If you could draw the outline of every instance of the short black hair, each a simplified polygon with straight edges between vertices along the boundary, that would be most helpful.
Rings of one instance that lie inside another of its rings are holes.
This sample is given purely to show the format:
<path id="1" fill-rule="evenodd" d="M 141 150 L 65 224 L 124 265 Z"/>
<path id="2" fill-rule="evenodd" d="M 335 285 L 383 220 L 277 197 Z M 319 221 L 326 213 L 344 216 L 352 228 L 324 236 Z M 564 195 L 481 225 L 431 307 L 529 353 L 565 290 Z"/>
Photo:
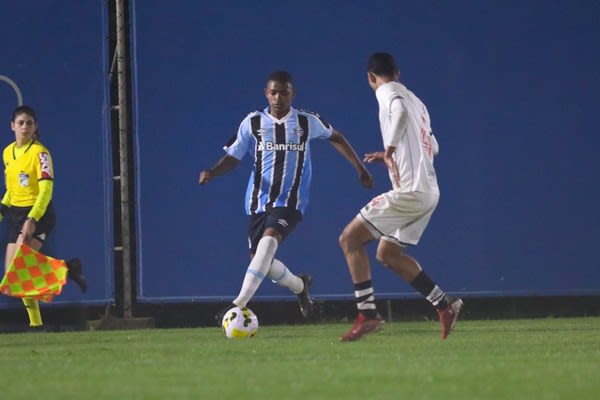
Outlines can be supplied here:
<path id="1" fill-rule="evenodd" d="M 293 84 L 293 82 L 292 75 L 288 72 L 283 70 L 279 70 L 271 73 L 268 77 L 267 82 L 272 81 L 283 83 L 288 83 Z"/>
<path id="2" fill-rule="evenodd" d="M 398 73 L 398 69 L 395 61 L 392 55 L 388 53 L 382 52 L 377 52 L 372 54 L 368 61 L 367 66 L 367 72 L 370 72 L 380 76 L 384 76 L 388 77 L 393 78 L 396 73 Z"/>

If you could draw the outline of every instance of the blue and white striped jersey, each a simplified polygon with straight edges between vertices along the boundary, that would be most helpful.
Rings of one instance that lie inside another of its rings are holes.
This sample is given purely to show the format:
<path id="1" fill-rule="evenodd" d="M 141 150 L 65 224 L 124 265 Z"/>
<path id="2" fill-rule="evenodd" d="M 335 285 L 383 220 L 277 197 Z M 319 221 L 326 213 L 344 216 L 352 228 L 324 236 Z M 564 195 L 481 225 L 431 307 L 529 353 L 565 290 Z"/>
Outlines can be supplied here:
<path id="1" fill-rule="evenodd" d="M 268 107 L 263 110 L 250 113 L 241 123 L 236 136 L 223 148 L 229 155 L 239 160 L 247 153 L 254 157 L 254 167 L 248 183 L 245 200 L 245 210 L 248 215 L 264 212 L 271 207 L 292 207 L 304 213 L 309 201 L 309 191 L 311 180 L 311 166 L 310 143 L 311 139 L 327 139 L 331 137 L 333 128 L 316 114 L 309 111 L 292 108 L 286 116 L 279 120 L 270 115 Z"/>

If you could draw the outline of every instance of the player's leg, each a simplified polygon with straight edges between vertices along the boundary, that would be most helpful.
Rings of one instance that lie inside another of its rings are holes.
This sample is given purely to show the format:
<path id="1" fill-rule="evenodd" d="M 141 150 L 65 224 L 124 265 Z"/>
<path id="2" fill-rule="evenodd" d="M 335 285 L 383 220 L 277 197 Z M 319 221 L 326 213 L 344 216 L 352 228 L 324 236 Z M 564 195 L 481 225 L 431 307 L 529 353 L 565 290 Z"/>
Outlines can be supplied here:
<path id="1" fill-rule="evenodd" d="M 271 230 L 265 233 L 259 241 L 257 245 L 255 253 L 248 267 L 239 293 L 233 303 L 239 307 L 244 308 L 258 289 L 268 272 L 279 243 L 278 235 L 275 231 L 276 237 Z"/>
<path id="2" fill-rule="evenodd" d="M 16 207 L 10 207 L 7 214 L 8 220 L 7 246 L 5 256 L 5 270 L 7 270 L 12 262 L 18 248 L 23 242 L 23 236 L 21 230 L 30 208 Z M 29 326 L 33 328 L 40 328 L 43 324 L 38 301 L 31 298 L 23 298 L 22 300 L 27 312 L 29 320 Z M 42 246 L 42 242 L 33 238 L 28 245 L 33 248 L 38 249 Z M 37 224 L 36 231 L 37 233 Z"/>
<path id="3" fill-rule="evenodd" d="M 5 272 L 7 271 L 13 259 L 16 252 L 17 246 L 16 248 L 16 243 L 12 242 L 14 243 L 7 243 L 5 254 Z"/>
<path id="4" fill-rule="evenodd" d="M 428 300 L 436 309 L 444 309 L 448 304 L 448 298 L 445 292 L 437 285 L 431 279 L 414 258 L 404 253 L 404 248 L 391 240 L 380 240 L 376 255 L 377 259 L 386 267 L 401 277 Z"/>
<path id="5" fill-rule="evenodd" d="M 418 292 L 425 297 L 428 302 L 436 309 L 441 325 L 441 338 L 444 339 L 448 336 L 455 323 L 463 303 L 461 299 L 450 297 L 433 281 L 414 258 L 404 253 L 403 248 L 396 243 L 388 240 L 381 240 L 377 250 L 377 258 L 381 263 L 401 277 L 413 287 Z"/>
<path id="6" fill-rule="evenodd" d="M 38 300 L 28 297 L 24 297 L 22 300 L 27 312 L 29 319 L 29 326 L 34 329 L 43 327 L 43 323 L 39 306 Z M 31 239 L 27 245 L 35 250 L 39 250 L 42 246 L 42 242 L 35 239 Z M 15 250 L 12 255 L 13 259 L 17 248 L 23 243 L 22 235 L 20 235 L 15 246 Z M 12 257 L 11 260 L 12 263 Z"/>
<path id="7" fill-rule="evenodd" d="M 290 289 L 298 297 L 299 307 L 303 317 L 307 317 L 312 313 L 313 307 L 313 301 L 310 295 L 310 286 L 312 282 L 312 278 L 309 274 L 296 275 L 280 260 L 273 258 L 270 266 L 267 275 L 273 282 L 283 287 Z M 295 209 L 285 208 L 274 208 L 265 222 L 265 232 L 277 232 L 280 236 L 280 244 L 291 233 L 302 219 L 301 213 Z"/>
<path id="8" fill-rule="evenodd" d="M 394 208 L 398 213 L 395 224 L 398 228 L 391 230 L 383 237 L 379 244 L 376 257 L 385 266 L 401 277 L 434 306 L 438 314 L 442 328 L 441 336 L 444 340 L 448 335 L 454 324 L 462 307 L 462 300 L 450 298 L 428 275 L 414 258 L 406 254 L 404 250 L 407 244 L 417 245 L 437 205 L 438 198 L 437 194 L 417 193 L 399 193 L 393 198 Z"/>
<path id="9" fill-rule="evenodd" d="M 291 233 L 302 218 L 300 212 L 294 209 L 286 208 L 274 208 L 264 213 L 258 220 L 251 219 L 249 234 L 252 247 L 259 233 L 261 234 L 254 252 L 254 256 L 248 268 L 239 294 L 233 303 L 240 307 L 245 307 L 271 269 L 275 254 L 280 243 Z M 304 284 L 301 278 L 294 275 L 288 270 L 291 276 L 288 278 L 288 282 L 292 282 L 291 286 L 295 288 L 301 285 L 304 289 Z M 283 264 L 278 264 L 275 266 L 280 266 Z"/>
<path id="10" fill-rule="evenodd" d="M 40 311 L 39 307 L 39 303 L 35 300 L 30 298 L 23 298 L 22 301 L 26 309 L 28 315 L 30 327 L 40 327 L 43 325 Z M 7 246 L 5 256 L 5 270 L 8 270 L 16 252 L 17 247 L 17 243 L 8 243 Z"/>
<path id="11" fill-rule="evenodd" d="M 265 224 L 268 214 L 264 213 L 254 214 L 249 217 L 248 228 L 248 241 L 251 261 L 247 268 L 241 288 L 235 300 L 231 303 L 220 309 L 215 315 L 215 319 L 218 325 L 221 325 L 223 317 L 230 308 L 238 306 L 241 307 L 246 307 L 247 303 L 258 288 L 268 270 L 268 267 L 262 274 L 262 278 L 259 278 L 257 270 L 253 263 L 258 264 L 265 256 L 265 252 L 275 254 L 277 244 L 272 243 L 271 238 L 263 240 L 259 250 L 259 244 L 263 238 L 265 228 Z M 255 259 L 258 252 L 259 258 Z"/>
<path id="12" fill-rule="evenodd" d="M 313 301 L 310 295 L 310 287 L 312 283 L 312 276 L 308 274 L 294 275 L 284 263 L 277 259 L 274 258 L 268 273 L 268 277 L 275 283 L 281 286 L 289 289 L 298 296 L 298 299 L 301 315 L 306 318 L 312 313 L 314 305 Z"/>
<path id="13" fill-rule="evenodd" d="M 350 331 L 345 334 L 341 337 L 341 341 L 352 341 L 357 340 L 369 333 L 377 331 L 381 329 L 384 321 L 378 313 L 375 304 L 374 291 L 372 283 L 370 261 L 366 250 L 365 245 L 374 239 L 373 235 L 365 226 L 362 220 L 357 217 L 352 220 L 344 229 L 339 238 L 339 243 L 345 257 L 350 275 L 354 286 L 354 290 L 358 315 Z"/>
<path id="14" fill-rule="evenodd" d="M 268 277 L 275 283 L 280 286 L 290 289 L 294 294 L 298 294 L 302 292 L 304 288 L 304 283 L 301 277 L 294 275 L 284 263 L 277 259 L 274 259 L 268 272 Z"/>

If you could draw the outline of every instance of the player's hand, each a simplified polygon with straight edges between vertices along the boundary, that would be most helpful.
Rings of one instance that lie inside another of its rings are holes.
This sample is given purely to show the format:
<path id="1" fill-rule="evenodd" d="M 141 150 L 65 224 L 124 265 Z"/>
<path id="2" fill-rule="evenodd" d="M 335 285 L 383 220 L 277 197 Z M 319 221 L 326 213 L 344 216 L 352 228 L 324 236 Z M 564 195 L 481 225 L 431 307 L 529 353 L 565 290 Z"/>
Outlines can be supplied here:
<path id="1" fill-rule="evenodd" d="M 362 186 L 366 188 L 372 188 L 374 185 L 374 180 L 372 176 L 369 171 L 365 168 L 362 168 L 359 174 L 359 178 Z"/>
<path id="2" fill-rule="evenodd" d="M 211 172 L 207 170 L 204 170 L 200 172 L 199 179 L 199 183 L 200 185 L 204 185 L 209 182 L 212 178 L 213 177 Z"/>
<path id="3" fill-rule="evenodd" d="M 370 163 L 383 161 L 384 157 L 384 152 L 373 152 L 371 153 L 367 153 L 364 155 L 363 162 Z"/>
<path id="4" fill-rule="evenodd" d="M 31 218 L 27 218 L 24 223 L 21 230 L 21 233 L 23 237 L 23 243 L 28 244 L 31 240 L 33 237 L 34 232 L 35 234 L 36 225 L 35 221 Z"/>

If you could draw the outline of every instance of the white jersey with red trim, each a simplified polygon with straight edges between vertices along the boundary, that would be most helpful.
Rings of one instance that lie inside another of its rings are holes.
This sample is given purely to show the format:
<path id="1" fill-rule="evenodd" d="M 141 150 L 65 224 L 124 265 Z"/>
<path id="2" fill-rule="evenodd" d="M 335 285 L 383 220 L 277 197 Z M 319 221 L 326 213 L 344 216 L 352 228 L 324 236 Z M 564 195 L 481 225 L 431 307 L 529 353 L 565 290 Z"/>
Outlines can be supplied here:
<path id="1" fill-rule="evenodd" d="M 379 86 L 375 92 L 379 105 L 379 118 L 384 147 L 392 146 L 396 147 L 394 155 L 398 168 L 400 181 L 398 187 L 390 173 L 390 179 L 395 190 L 401 192 L 414 192 L 439 193 L 439 189 L 433 162 L 434 157 L 439 151 L 438 143 L 431 129 L 429 114 L 425 105 L 419 98 L 402 84 L 396 81 L 392 81 Z"/>

